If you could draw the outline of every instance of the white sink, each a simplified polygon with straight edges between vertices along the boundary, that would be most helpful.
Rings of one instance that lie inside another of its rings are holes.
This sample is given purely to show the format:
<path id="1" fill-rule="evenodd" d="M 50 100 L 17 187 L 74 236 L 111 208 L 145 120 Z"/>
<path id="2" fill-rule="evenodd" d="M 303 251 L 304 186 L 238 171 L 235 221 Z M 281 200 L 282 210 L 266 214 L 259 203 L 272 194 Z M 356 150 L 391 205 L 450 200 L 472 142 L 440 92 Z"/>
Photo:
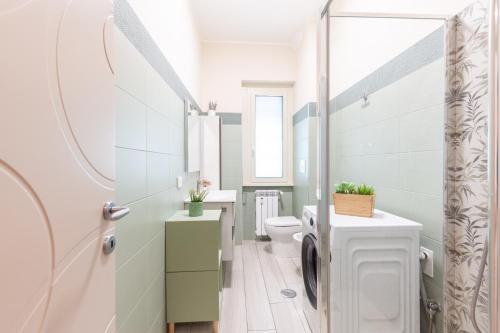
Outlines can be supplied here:
<path id="1" fill-rule="evenodd" d="M 235 190 L 222 190 L 218 191 L 209 191 L 207 196 L 204 201 L 206 203 L 235 203 L 236 201 L 236 195 L 237 191 Z M 185 202 L 190 202 L 190 199 L 186 197 Z"/>

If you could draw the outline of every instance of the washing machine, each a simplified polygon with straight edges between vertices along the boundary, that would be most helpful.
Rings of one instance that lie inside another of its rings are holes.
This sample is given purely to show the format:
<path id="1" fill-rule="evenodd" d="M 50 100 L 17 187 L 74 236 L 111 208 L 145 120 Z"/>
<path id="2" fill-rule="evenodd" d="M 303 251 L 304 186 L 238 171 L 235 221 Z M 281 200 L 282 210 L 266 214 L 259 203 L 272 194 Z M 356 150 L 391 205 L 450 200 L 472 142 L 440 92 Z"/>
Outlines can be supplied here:
<path id="1" fill-rule="evenodd" d="M 376 209 L 372 218 L 355 217 L 331 213 L 330 249 L 332 260 L 330 266 L 330 332 L 354 333 L 358 332 L 411 333 L 419 333 L 419 319 L 420 315 L 419 298 L 419 235 L 422 228 L 422 224 Z"/>
<path id="2" fill-rule="evenodd" d="M 376 209 L 372 218 L 336 215 L 332 206 L 330 212 L 330 250 L 331 254 L 330 271 L 330 332 L 335 333 L 379 332 L 390 333 L 419 333 L 419 235 L 422 228 L 422 224 Z M 313 333 L 319 333 L 318 288 L 317 264 L 318 260 L 318 230 L 315 206 L 305 206 L 302 215 L 303 238 L 301 255 L 304 284 L 303 310 Z"/>
<path id="3" fill-rule="evenodd" d="M 303 234 L 301 253 L 301 260 L 302 274 L 304 283 L 303 294 L 303 311 L 307 320 L 312 333 L 319 333 L 320 329 L 318 306 L 318 278 L 317 274 L 318 252 L 318 232 L 316 220 L 316 206 L 304 206 L 302 217 L 302 236 Z"/>

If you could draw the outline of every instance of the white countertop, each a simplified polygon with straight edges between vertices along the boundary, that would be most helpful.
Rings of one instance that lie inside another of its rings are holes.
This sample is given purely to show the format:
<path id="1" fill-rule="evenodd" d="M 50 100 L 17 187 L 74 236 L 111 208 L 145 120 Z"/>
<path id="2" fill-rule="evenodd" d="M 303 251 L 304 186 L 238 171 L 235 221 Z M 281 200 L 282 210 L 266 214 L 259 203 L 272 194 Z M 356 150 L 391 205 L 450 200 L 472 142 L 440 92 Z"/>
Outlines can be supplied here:
<path id="1" fill-rule="evenodd" d="M 411 220 L 398 216 L 376 209 L 374 211 L 374 216 L 371 218 L 351 216 L 345 215 L 335 214 L 333 204 L 330 207 L 330 224 L 335 228 L 369 228 L 373 227 L 382 228 L 386 228 L 401 227 L 421 230 L 423 228 L 421 224 Z M 317 211 L 317 206 L 305 206 L 304 208 L 308 209 L 315 216 Z"/>
<path id="2" fill-rule="evenodd" d="M 220 190 L 216 191 L 209 191 L 207 196 L 204 201 L 204 202 L 209 203 L 235 203 L 236 201 L 237 191 L 235 190 Z M 188 197 L 189 198 L 185 198 L 184 202 L 190 202 L 190 198 Z"/>

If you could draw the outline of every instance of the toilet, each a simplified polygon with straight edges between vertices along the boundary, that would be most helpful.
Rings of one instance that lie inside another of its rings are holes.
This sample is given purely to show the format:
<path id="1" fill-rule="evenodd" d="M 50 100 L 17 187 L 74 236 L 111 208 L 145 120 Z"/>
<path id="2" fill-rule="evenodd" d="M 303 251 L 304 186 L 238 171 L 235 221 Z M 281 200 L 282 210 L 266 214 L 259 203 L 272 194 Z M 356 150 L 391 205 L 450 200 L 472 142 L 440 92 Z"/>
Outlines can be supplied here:
<path id="1" fill-rule="evenodd" d="M 301 256 L 297 249 L 296 245 L 294 242 L 293 235 L 301 231 L 301 221 L 293 216 L 280 216 L 266 219 L 265 222 L 265 229 L 267 234 L 271 239 L 271 246 L 273 254 L 278 257 L 286 257 L 288 258 Z"/>
<path id="2" fill-rule="evenodd" d="M 295 251 L 297 255 L 297 257 L 300 257 L 302 246 L 302 242 L 303 236 L 302 232 L 300 232 L 293 234 L 293 236 L 292 236 L 295 247 Z"/>

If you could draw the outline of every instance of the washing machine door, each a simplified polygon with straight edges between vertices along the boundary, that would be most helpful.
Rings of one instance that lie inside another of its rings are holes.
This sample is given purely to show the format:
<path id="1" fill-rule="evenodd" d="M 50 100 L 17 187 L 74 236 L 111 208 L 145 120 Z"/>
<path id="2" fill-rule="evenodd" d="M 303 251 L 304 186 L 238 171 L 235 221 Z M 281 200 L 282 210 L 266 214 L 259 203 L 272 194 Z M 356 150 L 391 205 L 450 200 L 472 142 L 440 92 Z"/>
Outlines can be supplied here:
<path id="1" fill-rule="evenodd" d="M 303 239 L 301 252 L 302 264 L 302 269 L 305 291 L 308 299 L 313 308 L 317 310 L 317 262 L 318 258 L 317 241 L 313 234 L 307 234 Z"/>

